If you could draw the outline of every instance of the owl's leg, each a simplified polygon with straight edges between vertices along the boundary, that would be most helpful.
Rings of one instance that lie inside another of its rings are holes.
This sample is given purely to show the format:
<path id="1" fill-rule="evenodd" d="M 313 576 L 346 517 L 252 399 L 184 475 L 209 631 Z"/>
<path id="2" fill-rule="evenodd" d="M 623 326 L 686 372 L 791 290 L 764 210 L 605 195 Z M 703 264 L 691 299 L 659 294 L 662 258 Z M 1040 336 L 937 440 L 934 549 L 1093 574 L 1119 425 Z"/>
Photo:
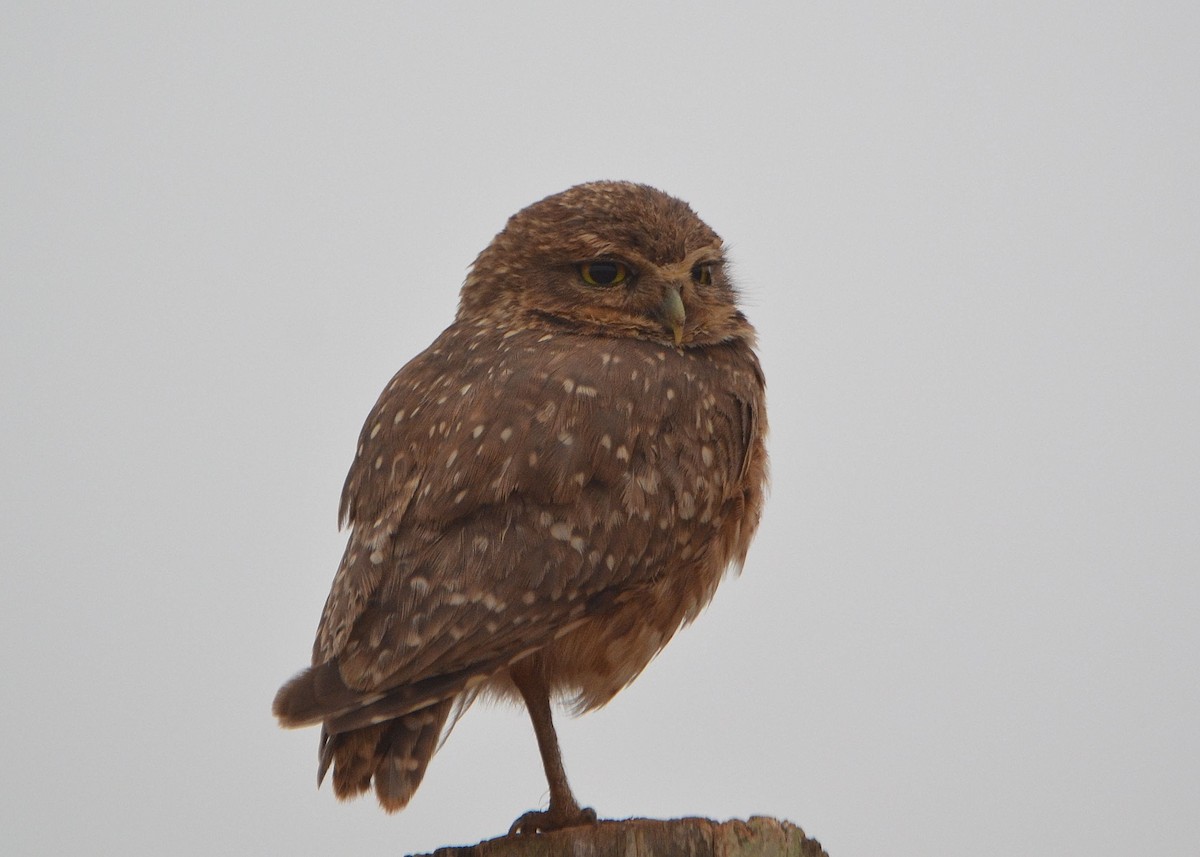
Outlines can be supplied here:
<path id="1" fill-rule="evenodd" d="M 510 666 L 510 673 L 513 681 L 523 697 L 532 721 L 550 791 L 550 804 L 548 810 L 527 812 L 517 819 L 510 828 L 509 834 L 530 834 L 595 823 L 597 819 L 595 811 L 590 808 L 581 808 L 573 795 L 568 783 L 552 718 L 548 686 L 541 669 L 540 659 L 535 655 Z"/>

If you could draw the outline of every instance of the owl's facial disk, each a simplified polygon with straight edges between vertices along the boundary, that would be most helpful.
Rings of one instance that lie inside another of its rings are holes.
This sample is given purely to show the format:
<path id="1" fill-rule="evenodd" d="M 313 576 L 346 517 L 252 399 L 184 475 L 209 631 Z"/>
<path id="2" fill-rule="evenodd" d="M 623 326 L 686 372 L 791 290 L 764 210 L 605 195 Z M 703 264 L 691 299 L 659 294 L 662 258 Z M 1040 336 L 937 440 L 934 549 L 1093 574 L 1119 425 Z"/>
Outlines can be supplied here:
<path id="1" fill-rule="evenodd" d="M 688 314 L 680 291 L 686 286 L 679 270 L 662 270 L 662 266 L 654 266 L 643 259 L 643 267 L 657 268 L 664 282 L 661 287 L 651 286 L 647 291 L 648 296 L 661 298 L 650 308 L 647 319 L 638 319 L 636 301 L 630 306 L 632 295 L 615 295 L 618 313 L 623 303 L 626 314 L 634 311 L 634 327 L 643 327 L 638 322 L 650 322 L 650 333 L 655 333 L 655 324 L 672 335 L 674 346 L 682 345 Z M 624 285 L 631 290 L 639 289 L 638 272 L 631 264 L 623 261 L 602 260 L 579 263 L 576 267 L 584 284 L 590 288 L 580 296 L 576 306 L 586 308 L 602 301 L 602 297 L 591 292 L 612 290 Z M 711 286 L 712 261 L 697 262 L 689 269 L 695 283 Z M 609 318 L 609 322 L 619 322 L 620 318 Z M 683 266 L 670 266 L 679 269 Z"/>
<path id="2" fill-rule="evenodd" d="M 536 323 L 599 335 L 645 339 L 676 347 L 710 344 L 738 337 L 742 323 L 735 307 L 732 287 L 726 278 L 718 244 L 687 255 L 674 263 L 660 264 L 628 252 L 620 259 L 609 247 L 603 257 L 582 262 L 548 263 L 525 273 L 517 298 L 521 311 Z"/>
<path id="3" fill-rule="evenodd" d="M 628 251 L 619 256 L 609 245 L 598 258 L 576 261 L 543 260 L 539 266 L 523 270 L 515 295 L 517 312 L 535 325 L 605 336 L 619 336 L 654 341 L 674 347 L 702 346 L 744 337 L 750 328 L 735 306 L 736 294 L 726 274 L 720 243 L 713 243 L 672 262 L 659 263 Z"/>

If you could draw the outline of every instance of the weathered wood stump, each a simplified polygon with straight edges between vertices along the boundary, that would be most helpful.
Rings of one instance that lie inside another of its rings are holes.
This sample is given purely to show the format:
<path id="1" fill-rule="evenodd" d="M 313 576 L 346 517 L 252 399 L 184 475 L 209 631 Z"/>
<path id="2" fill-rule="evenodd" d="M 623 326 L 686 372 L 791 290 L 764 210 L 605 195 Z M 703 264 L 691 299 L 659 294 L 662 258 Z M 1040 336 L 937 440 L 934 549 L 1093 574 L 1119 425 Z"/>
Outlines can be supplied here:
<path id="1" fill-rule="evenodd" d="M 755 815 L 746 821 L 732 820 L 721 823 L 702 818 L 687 818 L 670 820 L 636 819 L 609 821 L 544 834 L 500 837 L 469 846 L 444 847 L 422 857 L 829 857 L 818 841 L 807 837 L 801 828 L 789 822 Z"/>

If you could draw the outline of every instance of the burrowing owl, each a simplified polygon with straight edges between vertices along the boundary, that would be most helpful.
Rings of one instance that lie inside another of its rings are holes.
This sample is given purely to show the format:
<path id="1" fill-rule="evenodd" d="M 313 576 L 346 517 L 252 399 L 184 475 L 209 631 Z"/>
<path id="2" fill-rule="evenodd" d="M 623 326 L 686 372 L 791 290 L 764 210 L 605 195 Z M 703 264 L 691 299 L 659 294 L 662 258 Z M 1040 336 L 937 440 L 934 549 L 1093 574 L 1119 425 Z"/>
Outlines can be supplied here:
<path id="1" fill-rule="evenodd" d="M 551 830 L 596 819 L 578 804 L 567 783 L 551 717 L 551 698 L 566 699 L 578 713 L 603 705 L 635 678 L 662 647 L 708 603 L 728 567 L 740 567 L 761 514 L 766 476 L 764 380 L 754 349 L 755 331 L 738 308 L 720 238 L 683 202 L 645 185 L 596 181 L 549 197 L 518 212 L 473 263 L 452 325 L 392 378 L 365 423 L 341 499 L 340 515 L 351 535 L 319 625 L 311 666 L 282 686 L 273 711 L 287 728 L 321 724 L 319 779 L 332 764 L 335 794 L 344 799 L 373 787 L 385 810 L 404 808 L 418 786 L 453 711 L 460 712 L 480 693 L 523 700 L 530 712 L 550 788 L 549 809 L 518 818 L 514 831 Z"/>

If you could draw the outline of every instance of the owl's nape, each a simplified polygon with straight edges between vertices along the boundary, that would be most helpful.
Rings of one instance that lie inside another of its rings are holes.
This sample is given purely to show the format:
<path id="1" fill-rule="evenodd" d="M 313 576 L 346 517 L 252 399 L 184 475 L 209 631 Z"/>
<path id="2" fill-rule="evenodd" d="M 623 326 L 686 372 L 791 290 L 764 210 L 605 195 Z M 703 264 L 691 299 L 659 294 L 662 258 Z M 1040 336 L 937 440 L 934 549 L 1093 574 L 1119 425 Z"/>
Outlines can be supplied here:
<path id="1" fill-rule="evenodd" d="M 477 695 L 521 702 L 530 714 L 549 788 L 549 807 L 517 818 L 512 832 L 531 833 L 595 821 L 595 813 L 579 805 L 567 781 L 551 713 L 551 699 L 565 699 L 578 714 L 608 703 L 709 602 L 728 566 L 741 567 L 761 513 L 766 476 L 764 380 L 754 350 L 754 330 L 738 309 L 719 238 L 685 203 L 642 184 L 600 182 L 571 188 L 519 211 L 476 260 L 464 285 L 456 319 L 431 346 L 397 372 L 367 418 L 339 507 L 350 536 L 319 625 L 311 666 L 280 689 L 273 709 L 284 727 L 322 725 L 319 777 L 331 771 L 336 796 L 347 799 L 373 788 L 383 808 L 394 812 L 409 803 L 445 733 Z"/>

